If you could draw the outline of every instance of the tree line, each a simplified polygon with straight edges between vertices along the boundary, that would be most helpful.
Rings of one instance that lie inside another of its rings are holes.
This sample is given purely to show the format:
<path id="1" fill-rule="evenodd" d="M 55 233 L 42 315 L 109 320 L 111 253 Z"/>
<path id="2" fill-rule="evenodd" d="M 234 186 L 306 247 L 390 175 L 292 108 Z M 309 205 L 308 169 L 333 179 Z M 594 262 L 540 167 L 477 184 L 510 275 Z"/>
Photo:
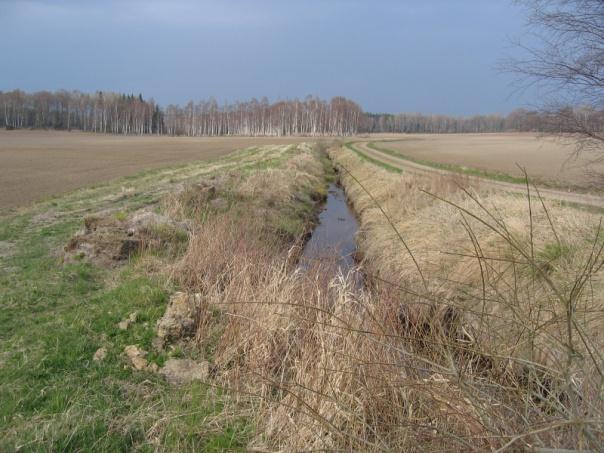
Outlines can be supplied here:
<path id="1" fill-rule="evenodd" d="M 8 92 L 0 92 L 0 123 L 10 129 L 32 128 L 37 129 L 78 130 L 82 131 L 121 134 L 141 134 L 162 133 L 162 113 L 158 105 L 152 100 L 145 100 L 140 96 L 98 92 L 93 95 L 76 91 L 42 91 L 31 94 L 18 90 Z"/>
<path id="2" fill-rule="evenodd" d="M 363 118 L 363 112 L 359 105 L 343 97 L 335 97 L 328 102 L 315 97 L 308 97 L 304 100 L 290 100 L 271 103 L 266 99 L 220 105 L 213 99 L 195 103 L 191 101 L 184 106 L 170 105 L 164 110 L 152 99 L 146 101 L 142 95 L 128 95 L 110 92 L 84 93 L 77 91 L 42 91 L 30 94 L 19 90 L 0 92 L 0 123 L 9 129 L 35 128 L 123 134 L 162 134 L 192 136 L 219 136 L 234 135 L 257 136 L 277 136 L 300 135 L 318 136 L 329 135 L 340 136 L 357 134 Z"/>
<path id="3" fill-rule="evenodd" d="M 365 114 L 361 132 L 372 133 L 432 133 L 436 134 L 451 133 L 487 133 L 510 132 L 540 132 L 557 133 L 572 132 L 576 129 L 574 125 L 576 121 L 587 121 L 601 128 L 604 124 L 602 120 L 603 112 L 586 107 L 565 107 L 550 111 L 544 111 L 517 109 L 506 115 L 495 114 L 487 115 L 476 115 L 468 117 L 460 117 L 441 115 L 426 115 L 418 113 L 383 114 Z"/>
<path id="4" fill-rule="evenodd" d="M 334 135 L 353 135 L 357 133 L 364 113 L 359 105 L 352 101 L 342 97 L 335 97 L 328 102 L 314 97 L 308 97 L 302 101 L 298 100 L 282 101 L 270 103 L 266 97 L 261 100 L 253 99 L 248 102 L 239 102 L 232 104 L 220 105 L 213 99 L 196 103 L 190 102 L 184 107 L 170 105 L 166 108 L 164 120 L 167 133 L 171 135 L 204 136 L 238 135 L 253 136 L 278 136 L 301 135 L 315 136 Z"/>
<path id="5" fill-rule="evenodd" d="M 67 130 L 118 134 L 200 136 L 289 136 L 293 135 L 314 136 L 347 136 L 359 133 L 490 133 L 510 131 L 564 133 L 580 130 L 600 131 L 604 129 L 604 112 L 591 106 L 571 107 L 537 111 L 518 109 L 505 116 L 497 114 L 460 117 L 441 115 L 426 115 L 417 113 L 379 114 L 365 113 L 357 103 L 342 97 L 336 97 L 328 101 L 309 96 L 305 99 L 270 102 L 265 98 L 219 105 L 214 99 L 197 102 L 190 101 L 185 106 L 171 105 L 163 109 L 152 99 L 144 99 L 142 95 L 129 95 L 110 92 L 84 93 L 77 91 L 42 91 L 30 94 L 19 90 L 0 92 L 0 124 L 9 129 L 25 128 Z"/>

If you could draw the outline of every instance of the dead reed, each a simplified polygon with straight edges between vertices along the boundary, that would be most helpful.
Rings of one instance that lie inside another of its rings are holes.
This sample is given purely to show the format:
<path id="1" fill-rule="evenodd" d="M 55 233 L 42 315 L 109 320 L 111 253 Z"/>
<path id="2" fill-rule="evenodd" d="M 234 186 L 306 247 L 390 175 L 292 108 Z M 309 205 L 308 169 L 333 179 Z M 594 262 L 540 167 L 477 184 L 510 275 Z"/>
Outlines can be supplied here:
<path id="1" fill-rule="evenodd" d="M 263 219 L 228 214 L 202 224 L 173 275 L 180 284 L 205 296 L 196 340 L 214 365 L 215 384 L 227 388 L 253 407 L 259 432 L 249 447 L 274 450 L 530 450 L 569 449 L 598 450 L 604 441 L 601 278 L 604 242 L 599 219 L 588 212 L 516 196 L 473 189 L 460 181 L 392 174 L 376 168 L 344 150 L 332 151 L 333 159 L 342 169 L 342 181 L 362 221 L 359 244 L 369 281 L 365 290 L 356 291 L 349 276 L 339 275 L 322 262 L 303 272 L 291 263 L 293 253 L 285 241 L 275 241 Z M 277 207 L 301 188 L 292 186 L 272 201 Z"/>

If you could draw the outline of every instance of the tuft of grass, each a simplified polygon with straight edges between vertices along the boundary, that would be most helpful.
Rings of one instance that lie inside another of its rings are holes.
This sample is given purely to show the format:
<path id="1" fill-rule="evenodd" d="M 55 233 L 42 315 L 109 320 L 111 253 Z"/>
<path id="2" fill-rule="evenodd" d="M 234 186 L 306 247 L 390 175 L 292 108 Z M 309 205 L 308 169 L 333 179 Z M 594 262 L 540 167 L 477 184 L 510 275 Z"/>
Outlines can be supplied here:
<path id="1" fill-rule="evenodd" d="M 541 268 L 547 273 L 552 273 L 559 265 L 564 260 L 570 259 L 571 249 L 567 244 L 556 242 L 548 243 L 538 251 L 536 260 L 541 263 Z"/>
<path id="2" fill-rule="evenodd" d="M 115 219 L 119 221 L 124 221 L 126 220 L 128 216 L 127 212 L 121 211 L 115 213 Z"/>

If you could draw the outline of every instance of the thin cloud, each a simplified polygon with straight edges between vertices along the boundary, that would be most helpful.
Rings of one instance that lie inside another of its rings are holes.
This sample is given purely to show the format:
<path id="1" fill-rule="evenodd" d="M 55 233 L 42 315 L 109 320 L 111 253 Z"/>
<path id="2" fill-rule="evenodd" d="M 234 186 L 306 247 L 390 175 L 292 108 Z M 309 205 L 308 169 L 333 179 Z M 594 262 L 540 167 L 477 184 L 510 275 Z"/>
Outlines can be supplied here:
<path id="1" fill-rule="evenodd" d="M 60 1 L 38 0 L 0 0 L 0 9 L 4 18 L 9 20 L 52 21 L 69 19 L 97 23 L 102 20 L 118 24 L 137 24 L 155 26 L 193 26 L 226 27 L 255 25 L 269 22 L 273 19 L 270 8 L 252 7 L 249 2 L 239 1 L 223 1 L 219 2 L 209 1 L 178 0 L 174 1 L 160 0 L 136 0 L 82 1 L 66 0 Z"/>

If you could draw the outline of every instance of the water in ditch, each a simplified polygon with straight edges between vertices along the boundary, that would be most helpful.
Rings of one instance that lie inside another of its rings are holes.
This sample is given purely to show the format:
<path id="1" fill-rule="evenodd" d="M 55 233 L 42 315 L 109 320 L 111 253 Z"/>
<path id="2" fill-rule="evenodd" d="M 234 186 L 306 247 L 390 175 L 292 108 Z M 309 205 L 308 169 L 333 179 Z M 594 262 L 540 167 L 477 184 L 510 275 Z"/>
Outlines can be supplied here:
<path id="1" fill-rule="evenodd" d="M 318 223 L 303 250 L 300 262 L 301 268 L 307 268 L 317 262 L 330 264 L 334 265 L 335 271 L 344 275 L 351 275 L 354 286 L 358 288 L 362 286 L 363 277 L 358 269 L 355 258 L 356 250 L 356 243 L 355 236 L 359 227 L 357 219 L 348 204 L 344 190 L 338 184 L 331 184 L 328 190 L 327 200 L 318 218 Z"/>

